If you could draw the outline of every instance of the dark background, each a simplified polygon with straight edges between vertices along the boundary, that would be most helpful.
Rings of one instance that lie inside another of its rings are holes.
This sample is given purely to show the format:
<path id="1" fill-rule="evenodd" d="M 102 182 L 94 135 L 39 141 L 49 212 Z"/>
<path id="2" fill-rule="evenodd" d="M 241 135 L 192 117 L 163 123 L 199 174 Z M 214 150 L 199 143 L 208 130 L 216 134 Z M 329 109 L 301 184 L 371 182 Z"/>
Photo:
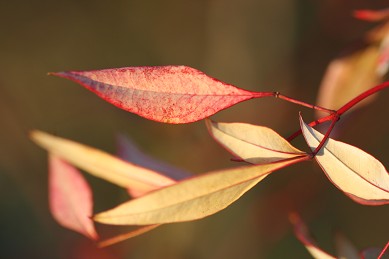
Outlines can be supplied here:
<path id="1" fill-rule="evenodd" d="M 327 65 L 336 55 L 364 34 L 372 25 L 352 18 L 353 9 L 387 8 L 388 0 L 288 0 L 266 1 L 243 0 L 151 1 L 25 1 L 0 1 L 0 258 L 310 258 L 304 248 L 294 237 L 286 214 L 291 210 L 297 210 L 307 222 L 323 248 L 334 254 L 333 235 L 338 230 L 350 238 L 359 249 L 374 246 L 382 247 L 388 240 L 388 206 L 372 207 L 356 204 L 334 187 L 314 163 L 299 164 L 271 175 L 229 208 L 215 215 L 199 221 L 164 226 L 145 235 L 102 250 L 82 236 L 56 225 L 49 213 L 47 203 L 47 175 L 46 152 L 34 145 L 27 137 L 30 129 L 38 129 L 115 153 L 115 137 L 118 132 L 130 137 L 148 154 L 195 173 L 233 166 L 229 154 L 216 144 L 207 133 L 203 121 L 187 125 L 166 125 L 153 122 L 125 112 L 103 101 L 80 86 L 63 79 L 47 76 L 47 72 L 70 70 L 84 70 L 143 65 L 189 65 L 219 79 L 246 89 L 261 91 L 277 91 L 314 104 L 321 79 Z M 340 139 L 364 149 L 388 165 L 388 108 L 385 100 L 389 95 L 383 92 L 373 104 L 363 109 L 344 125 Z M 245 102 L 214 116 L 216 120 L 249 122 L 272 127 L 285 137 L 298 129 L 298 111 L 302 111 L 306 120 L 314 118 L 312 111 L 273 99 L 262 99 Z M 124 190 L 87 175 L 93 187 L 96 212 L 110 208 L 126 198 Z M 293 143 L 304 150 L 306 146 L 300 137 Z"/>

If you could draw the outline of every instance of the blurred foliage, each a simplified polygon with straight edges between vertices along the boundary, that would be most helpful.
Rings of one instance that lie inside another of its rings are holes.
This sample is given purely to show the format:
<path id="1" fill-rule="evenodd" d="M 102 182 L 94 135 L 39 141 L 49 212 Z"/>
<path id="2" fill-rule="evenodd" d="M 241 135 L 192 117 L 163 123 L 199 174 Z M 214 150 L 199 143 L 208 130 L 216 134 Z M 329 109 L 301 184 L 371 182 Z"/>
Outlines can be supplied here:
<path id="1" fill-rule="evenodd" d="M 388 241 L 388 223 L 389 207 L 366 207 L 356 204 L 331 185 L 319 168 L 310 163 L 294 166 L 274 174 L 225 211 L 201 221 L 165 226 L 148 234 L 106 249 L 100 250 L 83 237 L 58 226 L 49 215 L 47 203 L 47 169 L 45 152 L 32 144 L 28 138 L 29 130 L 36 128 L 115 153 L 114 139 L 117 133 L 127 134 L 148 153 L 168 162 L 196 173 L 236 165 L 229 161 L 230 155 L 215 143 L 208 134 L 202 122 L 186 125 L 164 125 L 149 121 L 115 108 L 79 86 L 69 81 L 47 76 L 47 72 L 74 69 L 84 70 L 128 66 L 181 64 L 194 67 L 224 81 L 246 89 L 262 91 L 276 90 L 311 103 L 315 102 L 317 91 L 326 65 L 344 48 L 363 35 L 372 25 L 352 18 L 354 9 L 379 9 L 387 7 L 387 0 L 327 0 L 298 0 L 256 1 L 252 0 L 144 1 L 92 1 L 88 0 L 48 1 L 41 0 L 33 1 L 0 1 L 0 119 L 0 203 L 1 209 L 0 258 L 291 258 L 310 258 L 303 247 L 294 237 L 287 219 L 287 211 L 294 210 L 300 211 L 324 249 L 333 252 L 332 238 L 333 230 L 340 230 L 354 242 L 357 247 L 382 246 Z M 369 152 L 388 165 L 389 140 L 387 135 L 389 123 L 383 115 L 389 112 L 385 101 L 389 94 L 384 92 L 376 101 L 360 111 L 345 124 L 340 138 Z M 263 99 L 240 104 L 215 116 L 216 120 L 249 122 L 272 127 L 286 137 L 298 128 L 298 107 L 275 100 Z M 97 211 L 109 208 L 125 199 L 125 193 L 113 186 L 90 177 L 94 190 Z M 307 121 L 314 113 L 303 109 Z"/>

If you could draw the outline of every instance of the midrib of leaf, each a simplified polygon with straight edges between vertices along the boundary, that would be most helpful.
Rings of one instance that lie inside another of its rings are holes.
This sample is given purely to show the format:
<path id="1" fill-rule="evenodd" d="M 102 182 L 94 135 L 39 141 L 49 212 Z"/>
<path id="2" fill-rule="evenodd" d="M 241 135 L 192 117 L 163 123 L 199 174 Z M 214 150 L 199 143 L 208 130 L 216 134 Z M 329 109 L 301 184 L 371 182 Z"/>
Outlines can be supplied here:
<path id="1" fill-rule="evenodd" d="M 248 142 L 248 141 L 234 136 L 229 134 L 228 133 L 224 131 L 219 128 L 216 129 L 218 130 L 229 136 L 234 138 L 244 143 L 251 145 L 255 147 L 258 147 L 266 150 L 271 151 L 278 153 L 285 154 L 289 155 L 304 156 L 304 153 L 298 153 L 282 151 L 273 149 L 260 145 L 250 142 Z"/>
<path id="2" fill-rule="evenodd" d="M 133 88 L 122 86 L 118 86 L 105 83 L 97 81 L 94 81 L 95 83 L 102 84 L 106 87 L 111 87 L 114 89 L 116 88 L 125 89 L 125 91 L 130 91 L 146 93 L 152 93 L 149 95 L 165 95 L 176 96 L 205 97 L 238 97 L 236 96 L 243 97 L 247 97 L 256 98 L 256 96 L 255 92 L 252 94 L 203 94 L 191 93 L 171 92 L 166 91 L 146 90 L 137 88 Z M 83 84 L 83 85 L 94 90 L 100 91 L 84 83 Z"/>
<path id="3" fill-rule="evenodd" d="M 162 209 L 168 209 L 176 206 L 180 206 L 182 204 L 201 198 L 209 195 L 210 196 L 218 192 L 229 189 L 248 182 L 253 181 L 257 178 L 258 181 L 254 182 L 250 185 L 246 187 L 246 189 L 237 195 L 237 197 L 225 206 L 223 207 L 226 207 L 233 202 L 239 198 L 246 192 L 267 176 L 267 175 L 271 173 L 271 171 L 266 174 L 266 175 L 253 177 L 253 178 L 236 183 L 227 187 L 219 188 L 221 189 L 214 190 L 205 194 L 198 195 L 191 198 L 176 203 L 172 203 L 168 205 L 150 210 L 134 213 L 120 215 L 110 216 L 106 216 L 103 218 L 115 218 L 128 217 L 128 215 L 134 215 L 134 216 L 158 211 Z"/>
<path id="4" fill-rule="evenodd" d="M 327 151 L 335 158 L 336 158 L 336 161 L 348 169 L 360 178 L 369 184 L 372 185 L 377 188 L 388 193 L 389 193 L 389 190 L 384 189 L 381 187 L 370 181 L 358 173 L 347 165 L 348 164 L 343 163 L 341 159 L 339 158 L 333 153 L 328 149 L 326 147 L 327 142 L 328 144 L 328 139 L 327 139 L 325 144 L 324 144 L 323 148 Z M 309 128 L 308 129 L 311 133 L 311 134 L 319 144 L 320 142 L 320 141 L 314 132 Z M 317 156 L 314 157 L 317 159 L 319 159 L 315 157 Z"/>

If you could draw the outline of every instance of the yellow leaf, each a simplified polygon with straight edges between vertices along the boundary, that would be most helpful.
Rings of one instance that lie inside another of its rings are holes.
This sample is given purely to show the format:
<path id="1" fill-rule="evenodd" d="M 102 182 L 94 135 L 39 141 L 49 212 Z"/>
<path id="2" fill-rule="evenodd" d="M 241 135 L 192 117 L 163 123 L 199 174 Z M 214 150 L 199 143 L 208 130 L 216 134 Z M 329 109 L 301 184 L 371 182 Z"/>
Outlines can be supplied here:
<path id="1" fill-rule="evenodd" d="M 389 175 L 384 166 L 379 161 L 369 154 L 358 148 L 348 144 L 329 138 L 315 158 L 327 176 L 337 187 L 348 195 L 357 202 L 368 205 L 379 205 L 389 203 Z M 305 123 L 300 116 L 300 119 L 303 134 L 309 146 L 314 150 L 319 144 L 323 137 L 323 135 Z"/>
<path id="2" fill-rule="evenodd" d="M 30 136 L 38 145 L 66 161 L 86 171 L 95 176 L 125 188 L 131 188 L 134 192 L 143 194 L 150 191 L 175 183 L 175 181 L 154 171 L 129 163 L 109 154 L 99 150 L 73 141 L 58 137 L 39 131 L 33 131 Z"/>
<path id="3" fill-rule="evenodd" d="M 274 131 L 266 127 L 242 123 L 222 123 L 206 120 L 207 127 L 211 135 L 223 146 L 232 153 L 247 162 L 255 164 L 260 164 L 269 163 L 295 157 L 306 155 L 306 153 L 295 148 L 287 141 Z"/>
<path id="4" fill-rule="evenodd" d="M 264 178 L 271 172 L 296 162 L 300 161 L 305 158 L 296 158 L 269 164 L 245 167 L 218 171 L 190 178 L 164 188 L 157 190 L 139 198 L 128 201 L 110 210 L 97 214 L 93 219 L 101 223 L 117 225 L 144 225 L 170 223 L 194 220 L 202 218 L 213 214 L 225 208 L 238 199 L 247 191 Z"/>

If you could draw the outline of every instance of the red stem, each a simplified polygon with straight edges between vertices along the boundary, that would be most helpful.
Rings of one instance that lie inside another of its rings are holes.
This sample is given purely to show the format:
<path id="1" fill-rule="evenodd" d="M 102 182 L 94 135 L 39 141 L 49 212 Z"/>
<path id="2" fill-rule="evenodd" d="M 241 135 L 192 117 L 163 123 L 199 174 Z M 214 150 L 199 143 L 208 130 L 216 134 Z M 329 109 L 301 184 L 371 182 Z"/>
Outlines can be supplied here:
<path id="1" fill-rule="evenodd" d="M 364 92 L 353 99 L 336 111 L 337 115 L 340 116 L 347 111 L 366 98 L 388 87 L 389 87 L 389 81 L 387 81 L 370 89 Z"/>
<path id="2" fill-rule="evenodd" d="M 351 100 L 336 111 L 333 112 L 329 115 L 321 118 L 310 123 L 309 122 L 309 126 L 313 127 L 317 125 L 321 124 L 327 121 L 333 120 L 333 118 L 337 117 L 337 120 L 346 112 L 363 100 L 372 95 L 388 87 L 389 87 L 389 81 L 387 81 L 374 87 L 362 93 Z M 301 129 L 300 129 L 287 138 L 288 141 L 291 141 L 302 133 Z M 330 109 L 323 108 L 326 109 L 324 110 L 331 111 Z M 309 107 L 309 106 L 304 105 L 304 106 Z"/>
<path id="3" fill-rule="evenodd" d="M 314 157 L 321 149 L 329 137 L 333 129 L 340 117 L 335 115 L 335 116 L 332 117 L 332 121 L 326 133 L 321 141 L 312 154 L 312 157 Z"/>
<path id="4" fill-rule="evenodd" d="M 314 105 L 301 101 L 297 100 L 281 94 L 280 92 L 275 92 L 274 95 L 277 98 L 285 100 L 289 102 L 293 103 L 306 107 L 316 110 L 326 112 L 332 114 L 336 112 L 333 110 L 328 109 L 320 106 Z"/>
<path id="5" fill-rule="evenodd" d="M 389 247 L 389 240 L 388 242 L 383 249 L 377 259 L 381 259 L 382 257 L 388 249 Z"/>
<path id="6" fill-rule="evenodd" d="M 309 126 L 313 127 L 315 126 L 331 120 L 335 117 L 335 114 L 332 114 L 325 117 L 323 117 L 308 124 Z M 295 132 L 290 136 L 286 139 L 290 142 L 291 141 L 302 133 L 302 131 L 300 128 L 299 130 Z"/>

